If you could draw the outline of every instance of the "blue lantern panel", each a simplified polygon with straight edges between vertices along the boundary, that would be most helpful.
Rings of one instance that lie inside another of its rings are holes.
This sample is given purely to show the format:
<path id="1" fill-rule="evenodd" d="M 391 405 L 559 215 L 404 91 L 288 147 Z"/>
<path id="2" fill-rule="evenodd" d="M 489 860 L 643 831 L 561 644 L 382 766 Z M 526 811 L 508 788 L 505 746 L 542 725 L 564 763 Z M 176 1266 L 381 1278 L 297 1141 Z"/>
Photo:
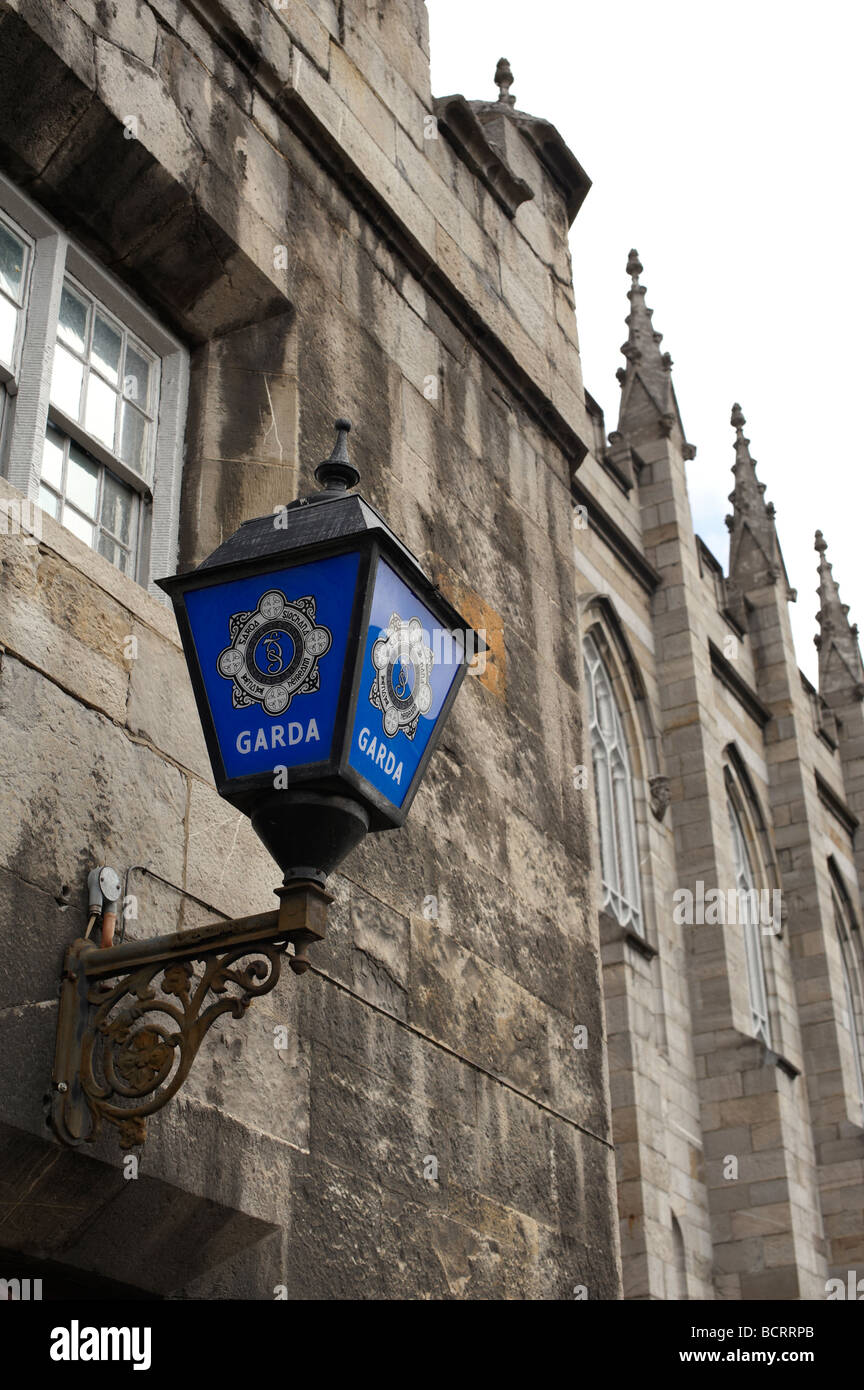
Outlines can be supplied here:
<path id="1" fill-rule="evenodd" d="M 336 556 L 304 565 L 189 591 L 184 599 L 219 746 L 228 779 L 325 761 L 330 755 L 360 558 L 356 553 Z"/>
<path id="2" fill-rule="evenodd" d="M 428 609 L 382 559 L 378 565 L 349 754 L 349 765 L 397 807 L 401 809 L 464 656 L 464 646 L 436 621 Z"/>

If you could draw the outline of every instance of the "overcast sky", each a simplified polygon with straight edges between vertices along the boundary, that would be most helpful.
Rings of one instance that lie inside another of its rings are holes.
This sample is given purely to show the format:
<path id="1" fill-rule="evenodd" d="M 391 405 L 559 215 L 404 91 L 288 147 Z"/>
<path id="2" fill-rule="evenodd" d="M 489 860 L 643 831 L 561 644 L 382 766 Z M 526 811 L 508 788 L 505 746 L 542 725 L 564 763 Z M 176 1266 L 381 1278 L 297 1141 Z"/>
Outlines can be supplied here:
<path id="1" fill-rule="evenodd" d="M 860 0 L 725 0 L 722 5 L 704 0 L 429 0 L 433 93 L 495 99 L 493 74 L 500 55 L 511 60 L 517 108 L 553 121 L 594 182 L 570 235 L 585 386 L 606 412 L 607 431 L 616 427 L 619 390 L 615 377 L 625 332 L 628 249 L 638 248 L 653 321 L 674 361 L 673 377 L 687 437 L 699 450 L 688 475 L 696 530 L 727 568 L 733 432 L 729 425 L 731 404 L 740 400 L 766 498 L 774 502 L 784 559 L 799 601 L 790 607 L 799 665 L 816 682 L 816 528 L 821 527 L 851 620 L 864 625 L 861 517 L 863 335 L 857 303 L 860 282 L 864 7 Z"/>

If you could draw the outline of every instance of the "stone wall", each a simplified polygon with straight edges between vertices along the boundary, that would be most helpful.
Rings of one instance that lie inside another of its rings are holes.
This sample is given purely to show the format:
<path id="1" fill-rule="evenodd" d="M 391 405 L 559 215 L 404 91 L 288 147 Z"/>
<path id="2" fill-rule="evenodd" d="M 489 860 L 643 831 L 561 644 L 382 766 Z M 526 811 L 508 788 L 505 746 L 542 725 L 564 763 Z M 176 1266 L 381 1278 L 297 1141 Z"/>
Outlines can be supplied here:
<path id="1" fill-rule="evenodd" d="M 45 1121 L 62 953 L 86 922 L 85 874 L 94 863 L 116 864 L 139 908 L 126 933 L 142 937 L 271 908 L 277 873 L 247 824 L 216 796 L 169 610 L 50 520 L 0 535 L 0 932 L 0 1046 L 17 1067 L 0 1092 L 0 1200 L 13 1206 L 2 1248 L 171 1297 L 292 1297 L 618 1298 L 651 1298 L 821 1298 L 829 1275 L 864 1274 L 864 1143 L 831 892 L 838 873 L 861 922 L 862 690 L 857 642 L 821 564 L 820 692 L 802 684 L 791 643 L 783 555 L 738 422 L 729 574 L 695 537 L 685 481 L 691 450 L 631 252 L 630 319 L 617 430 L 583 389 L 566 233 L 590 183 L 556 130 L 507 103 L 431 96 L 423 0 L 134 0 L 0 0 L 0 167 L 185 343 L 191 365 L 179 542 L 182 567 L 197 563 L 242 523 L 308 491 L 338 415 L 348 414 L 363 490 L 491 647 L 485 671 L 467 679 L 404 830 L 370 837 L 335 876 L 328 934 L 309 971 L 212 1031 L 180 1096 L 152 1122 L 137 1181 L 124 1180 L 113 1138 L 74 1154 L 53 1143 Z M 632 766 L 644 931 L 625 930 L 600 907 L 596 817 L 585 723 L 581 642 L 591 632 L 612 674 Z M 734 926 L 675 922 L 675 890 L 734 887 L 735 868 L 726 805 L 729 778 L 747 802 L 756 879 L 784 894 L 782 930 L 763 939 L 772 1046 L 753 1037 L 743 936 Z M 4 481 L 3 508 L 21 500 Z"/>
<path id="2" fill-rule="evenodd" d="M 45 1112 L 62 950 L 85 924 L 84 874 L 93 863 L 115 863 L 140 905 L 128 932 L 147 936 L 272 907 L 276 873 L 248 827 L 213 791 L 172 618 L 166 608 L 45 517 L 40 538 L 4 536 L 0 553 L 0 755 L 9 808 L 2 825 L 3 1054 L 16 1059 L 16 1081 L 3 1087 L 3 1202 L 27 1195 L 51 1221 L 22 1206 L 6 1224 L 3 1246 L 171 1296 L 266 1298 L 281 1284 L 291 1297 L 520 1297 L 619 1296 L 619 1258 L 592 863 L 586 813 L 570 771 L 584 759 L 569 482 L 587 437 L 566 241 L 568 194 L 535 140 L 514 124 L 485 151 L 534 191 L 514 215 L 432 120 L 424 5 L 218 0 L 126 6 L 2 0 L 0 10 L 0 165 L 185 341 L 192 361 L 180 542 L 183 564 L 196 562 L 245 519 L 292 499 L 329 448 L 333 416 L 348 413 L 363 490 L 494 648 L 487 674 L 467 681 L 404 830 L 370 838 L 335 877 L 328 937 L 306 977 L 285 981 L 241 1021 L 216 1025 L 178 1099 L 152 1121 L 137 1182 L 124 1182 L 112 1139 L 83 1154 L 60 1151 L 47 1135 Z M 573 1049 L 575 1023 L 587 1025 L 591 1046 Z M 276 1025 L 288 1025 L 289 1048 L 274 1048 Z"/>

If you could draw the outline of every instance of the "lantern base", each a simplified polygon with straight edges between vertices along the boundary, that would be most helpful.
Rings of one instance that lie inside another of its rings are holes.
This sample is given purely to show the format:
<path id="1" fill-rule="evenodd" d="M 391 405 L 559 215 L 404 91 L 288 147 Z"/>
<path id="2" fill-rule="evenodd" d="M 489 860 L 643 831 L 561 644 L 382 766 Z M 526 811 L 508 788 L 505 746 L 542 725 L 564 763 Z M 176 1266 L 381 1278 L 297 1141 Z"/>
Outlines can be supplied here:
<path id="1" fill-rule="evenodd" d="M 282 871 L 286 885 L 299 879 L 315 881 L 323 886 L 327 877 L 369 831 L 369 812 L 359 802 L 337 795 L 296 789 L 273 792 L 256 805 L 250 816 L 253 829 Z"/>

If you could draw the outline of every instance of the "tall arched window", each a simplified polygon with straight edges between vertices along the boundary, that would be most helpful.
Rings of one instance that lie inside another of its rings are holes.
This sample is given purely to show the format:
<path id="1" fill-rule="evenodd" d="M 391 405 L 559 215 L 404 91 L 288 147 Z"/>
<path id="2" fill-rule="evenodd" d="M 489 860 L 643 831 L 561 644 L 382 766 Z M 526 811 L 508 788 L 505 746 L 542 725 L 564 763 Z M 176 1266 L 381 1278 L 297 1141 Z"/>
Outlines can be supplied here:
<path id="1" fill-rule="evenodd" d="M 763 1039 L 766 1045 L 770 1046 L 771 1038 L 767 998 L 767 989 L 762 947 L 759 913 L 755 906 L 759 899 L 750 853 L 740 811 L 731 792 L 727 789 L 727 801 L 732 839 L 738 901 L 742 908 L 743 924 L 752 1024 L 755 1036 Z"/>
<path id="2" fill-rule="evenodd" d="M 683 1301 L 688 1299 L 688 1292 L 686 1268 L 686 1250 L 681 1226 L 674 1213 L 671 1218 L 674 1264 L 668 1271 L 667 1279 L 670 1289 L 667 1299 Z"/>
<path id="3" fill-rule="evenodd" d="M 846 895 L 836 883 L 832 883 L 832 896 L 837 934 L 839 938 L 844 986 L 844 1008 L 840 1016 L 841 1023 L 846 1029 L 850 1038 L 858 1103 L 861 1109 L 860 1119 L 864 1121 L 864 993 L 852 934 L 853 922 Z"/>
<path id="4" fill-rule="evenodd" d="M 639 880 L 637 842 L 630 761 L 621 717 L 615 697 L 611 677 L 595 640 L 589 634 L 583 643 L 590 732 L 600 844 L 602 895 L 602 908 L 613 915 L 622 926 L 629 926 L 643 936 L 644 928 Z"/>

